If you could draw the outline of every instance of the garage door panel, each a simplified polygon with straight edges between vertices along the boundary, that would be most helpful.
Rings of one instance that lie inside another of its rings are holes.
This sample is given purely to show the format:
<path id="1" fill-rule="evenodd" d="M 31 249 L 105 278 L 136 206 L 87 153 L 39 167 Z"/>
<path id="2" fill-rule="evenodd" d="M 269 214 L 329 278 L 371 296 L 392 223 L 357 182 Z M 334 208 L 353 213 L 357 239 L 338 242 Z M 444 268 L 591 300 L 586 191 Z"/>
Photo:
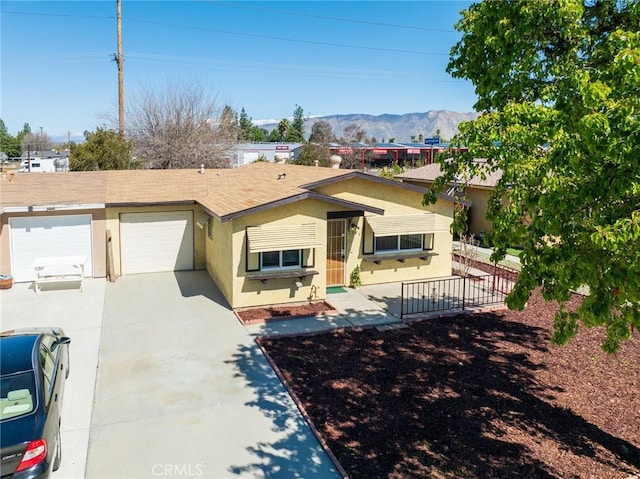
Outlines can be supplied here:
<path id="1" fill-rule="evenodd" d="M 193 213 L 189 211 L 179 211 L 175 212 L 137 213 L 120 214 L 122 274 L 128 274 L 184 270 L 191 270 L 194 266 L 193 239 Z"/>
<path id="2" fill-rule="evenodd" d="M 15 282 L 31 281 L 35 279 L 35 272 L 33 264 L 34 259 L 38 257 L 77 256 L 86 256 L 85 276 L 92 277 L 92 248 L 91 215 L 61 215 L 57 216 L 41 216 L 10 218 L 12 270 Z"/>

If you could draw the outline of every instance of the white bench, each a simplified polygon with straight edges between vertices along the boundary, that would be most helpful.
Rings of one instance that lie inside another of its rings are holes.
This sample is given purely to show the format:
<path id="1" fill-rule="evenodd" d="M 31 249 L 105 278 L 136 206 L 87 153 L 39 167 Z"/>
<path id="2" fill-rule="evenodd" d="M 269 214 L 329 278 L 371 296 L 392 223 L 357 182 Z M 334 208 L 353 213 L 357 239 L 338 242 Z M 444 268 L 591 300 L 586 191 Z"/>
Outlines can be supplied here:
<path id="1" fill-rule="evenodd" d="M 40 290 L 41 284 L 46 283 L 70 282 L 75 281 L 79 282 L 81 292 L 82 290 L 82 284 L 84 277 L 84 268 L 87 260 L 87 256 L 60 256 L 58 257 L 43 257 L 34 259 L 34 266 L 36 275 L 34 280 L 36 293 Z"/>

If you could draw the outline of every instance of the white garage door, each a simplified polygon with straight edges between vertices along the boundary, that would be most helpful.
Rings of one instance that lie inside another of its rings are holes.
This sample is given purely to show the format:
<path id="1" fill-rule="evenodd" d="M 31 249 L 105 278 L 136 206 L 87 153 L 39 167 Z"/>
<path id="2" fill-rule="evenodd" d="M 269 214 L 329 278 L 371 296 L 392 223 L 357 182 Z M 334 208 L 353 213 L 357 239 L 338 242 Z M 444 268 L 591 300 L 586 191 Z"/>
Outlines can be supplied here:
<path id="1" fill-rule="evenodd" d="M 86 277 L 92 277 L 92 248 L 91 215 L 65 215 L 63 216 L 42 216 L 10 218 L 12 270 L 15 282 L 25 282 L 34 280 L 35 274 L 33 262 L 35 258 L 42 257 L 71 256 L 87 256 L 84 273 Z"/>
<path id="2" fill-rule="evenodd" d="M 122 274 L 128 274 L 185 270 L 193 270 L 194 265 L 193 216 L 192 211 L 176 211 L 172 212 L 138 213 L 120 214 L 121 260 Z"/>

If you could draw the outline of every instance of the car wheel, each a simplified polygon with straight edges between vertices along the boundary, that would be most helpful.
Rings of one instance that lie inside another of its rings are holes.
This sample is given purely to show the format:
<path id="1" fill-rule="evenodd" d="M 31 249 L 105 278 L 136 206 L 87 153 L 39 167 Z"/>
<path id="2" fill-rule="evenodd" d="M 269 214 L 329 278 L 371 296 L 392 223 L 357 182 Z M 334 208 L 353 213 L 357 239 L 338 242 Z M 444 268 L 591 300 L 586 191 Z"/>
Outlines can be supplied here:
<path id="1" fill-rule="evenodd" d="M 59 468 L 61 463 L 61 437 L 60 432 L 58 429 L 56 444 L 55 455 L 54 457 L 52 470 L 56 472 Z"/>

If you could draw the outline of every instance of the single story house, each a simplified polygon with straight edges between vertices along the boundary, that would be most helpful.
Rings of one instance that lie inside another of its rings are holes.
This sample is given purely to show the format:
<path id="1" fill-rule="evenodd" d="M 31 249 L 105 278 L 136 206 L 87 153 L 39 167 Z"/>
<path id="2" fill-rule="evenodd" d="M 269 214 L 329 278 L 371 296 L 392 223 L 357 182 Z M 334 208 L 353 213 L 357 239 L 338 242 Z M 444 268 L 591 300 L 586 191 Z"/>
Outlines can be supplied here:
<path id="1" fill-rule="evenodd" d="M 485 178 L 475 176 L 468 180 L 464 189 L 464 193 L 470 205 L 468 211 L 468 232 L 480 237 L 485 233 L 492 231 L 492 226 L 490 222 L 486 217 L 489 203 L 489 199 L 502 175 L 502 171 L 498 170 L 487 174 Z M 429 188 L 442 173 L 439 162 L 418 168 L 409 170 L 394 177 L 399 180 L 404 183 Z M 457 186 L 453 185 L 449 193 L 452 193 Z"/>
<path id="2" fill-rule="evenodd" d="M 359 267 L 362 285 L 440 277 L 451 274 L 452 237 L 449 230 L 453 215 L 453 198 L 444 195 L 426 210 L 422 205 L 424 188 L 349 170 L 260 162 L 233 169 L 145 170 L 110 171 L 4 176 L 0 181 L 0 274 L 12 275 L 16 283 L 34 281 L 34 260 L 40 258 L 86 255 L 85 276 L 107 277 L 151 272 L 206 269 L 232 307 L 239 308 L 325 299 L 327 286 L 348 285 L 352 271 Z"/>

